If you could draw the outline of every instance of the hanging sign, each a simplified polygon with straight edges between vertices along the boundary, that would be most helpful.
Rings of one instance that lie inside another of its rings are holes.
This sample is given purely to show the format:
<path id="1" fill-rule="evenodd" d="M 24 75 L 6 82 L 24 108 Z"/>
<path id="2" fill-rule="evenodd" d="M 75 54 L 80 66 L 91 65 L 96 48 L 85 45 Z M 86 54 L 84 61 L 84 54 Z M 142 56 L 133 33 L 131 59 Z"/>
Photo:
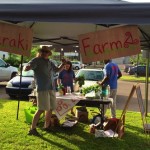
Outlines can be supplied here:
<path id="1" fill-rule="evenodd" d="M 0 23 L 0 50 L 21 55 L 28 56 L 30 55 L 30 51 L 32 46 L 32 42 L 33 34 L 31 29 L 24 27 L 22 27 L 15 25 L 8 24 L 4 23 Z"/>
<path id="2" fill-rule="evenodd" d="M 57 104 L 57 106 L 55 110 L 54 111 L 59 120 L 63 118 L 64 118 L 71 108 L 73 108 L 73 106 L 74 106 L 80 101 L 78 100 L 73 100 L 73 98 L 68 100 L 67 100 L 63 98 L 61 99 L 57 98 L 57 102 L 56 100 Z"/>
<path id="3" fill-rule="evenodd" d="M 80 49 L 81 54 L 83 63 L 87 63 L 95 61 L 100 61 L 100 60 L 116 58 L 126 56 L 134 55 L 140 53 L 141 49 L 140 46 L 140 42 L 139 31 L 137 26 L 121 26 L 123 27 L 118 27 L 105 30 L 98 31 L 85 34 L 81 35 L 79 35 L 79 39 Z"/>

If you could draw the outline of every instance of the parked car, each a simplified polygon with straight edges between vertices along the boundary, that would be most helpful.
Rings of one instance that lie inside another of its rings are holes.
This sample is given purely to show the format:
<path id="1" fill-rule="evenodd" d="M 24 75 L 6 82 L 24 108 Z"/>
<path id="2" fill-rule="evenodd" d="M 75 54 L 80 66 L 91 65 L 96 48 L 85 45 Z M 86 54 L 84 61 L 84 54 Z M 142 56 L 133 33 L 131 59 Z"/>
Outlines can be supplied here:
<path id="1" fill-rule="evenodd" d="M 87 87 L 93 85 L 97 83 L 97 81 L 101 81 L 104 77 L 104 73 L 102 69 L 81 69 L 76 73 L 75 77 L 76 75 L 76 78 L 83 75 L 85 79 L 85 84 L 81 87 Z"/>
<path id="2" fill-rule="evenodd" d="M 17 76 L 12 79 L 7 83 L 6 88 L 6 92 L 11 98 L 15 98 L 20 96 L 23 97 L 27 97 L 30 93 L 31 95 L 31 93 L 33 89 L 33 84 L 32 84 L 34 80 L 33 75 L 34 75 L 33 70 L 28 70 L 30 71 L 22 71 L 22 76 L 21 89 L 20 86 L 20 75 Z"/>
<path id="3" fill-rule="evenodd" d="M 7 81 L 16 76 L 18 72 L 18 68 L 11 66 L 9 65 L 11 64 L 6 63 L 4 60 L 0 59 L 0 81 Z"/>
<path id="4" fill-rule="evenodd" d="M 128 73 L 129 69 L 135 67 L 134 65 L 130 64 L 126 64 L 124 67 L 124 72 Z"/>
<path id="5" fill-rule="evenodd" d="M 79 69 L 83 68 L 83 66 L 81 62 L 79 61 L 71 61 L 72 65 L 72 68 L 76 70 L 80 70 Z"/>
<path id="6" fill-rule="evenodd" d="M 33 70 L 28 70 L 30 71 L 22 71 L 22 76 L 21 89 L 20 86 L 20 75 L 17 76 L 12 79 L 7 83 L 6 88 L 6 92 L 11 98 L 15 98 L 20 96 L 21 97 L 28 97 L 29 93 L 30 95 L 31 93 L 35 87 L 34 78 L 34 74 Z M 57 84 L 56 79 L 57 81 L 58 75 L 57 73 L 54 78 L 55 80 L 55 84 Z"/>
<path id="7" fill-rule="evenodd" d="M 129 72 L 128 70 L 129 75 L 135 75 L 142 76 L 146 76 L 146 66 L 144 65 L 139 65 L 134 67 L 133 67 L 129 69 Z M 150 72 L 149 70 L 149 74 L 150 76 Z M 149 69 L 150 71 L 150 68 Z"/>

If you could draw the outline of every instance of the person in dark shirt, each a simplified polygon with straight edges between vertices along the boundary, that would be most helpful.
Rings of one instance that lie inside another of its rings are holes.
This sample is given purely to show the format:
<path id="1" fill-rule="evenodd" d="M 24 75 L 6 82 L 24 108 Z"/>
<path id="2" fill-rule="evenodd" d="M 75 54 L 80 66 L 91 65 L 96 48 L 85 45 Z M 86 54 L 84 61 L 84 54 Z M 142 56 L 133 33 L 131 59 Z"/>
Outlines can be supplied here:
<path id="1" fill-rule="evenodd" d="M 74 92 L 73 83 L 73 82 L 75 78 L 75 74 L 73 70 L 72 69 L 72 63 L 70 61 L 66 61 L 66 63 L 63 70 L 59 73 L 58 80 L 57 79 L 58 87 L 61 83 L 63 85 L 66 90 L 68 86 L 71 88 L 71 92 Z M 73 111 L 73 107 L 71 110 L 71 114 L 75 115 Z"/>

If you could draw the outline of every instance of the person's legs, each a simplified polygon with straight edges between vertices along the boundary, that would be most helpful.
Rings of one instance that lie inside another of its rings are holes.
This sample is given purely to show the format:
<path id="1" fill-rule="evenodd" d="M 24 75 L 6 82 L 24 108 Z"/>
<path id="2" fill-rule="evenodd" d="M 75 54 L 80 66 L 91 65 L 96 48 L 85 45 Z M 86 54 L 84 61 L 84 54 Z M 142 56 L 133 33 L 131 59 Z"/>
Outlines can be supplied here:
<path id="1" fill-rule="evenodd" d="M 112 98 L 112 102 L 110 106 L 111 110 L 111 116 L 112 118 L 116 118 L 116 99 L 117 89 L 110 89 L 110 98 Z"/>
<path id="2" fill-rule="evenodd" d="M 56 108 L 56 92 L 54 90 L 50 90 L 49 92 L 50 96 L 50 108 L 51 110 L 55 110 Z"/>
<path id="3" fill-rule="evenodd" d="M 47 111 L 45 113 L 45 119 L 44 128 L 49 128 L 51 124 L 51 120 L 52 112 L 51 110 Z"/>
<path id="4" fill-rule="evenodd" d="M 45 111 L 41 110 L 37 110 L 37 111 L 34 116 L 32 121 L 31 130 L 35 129 L 40 117 L 40 115 Z"/>
<path id="5" fill-rule="evenodd" d="M 45 121 L 44 128 L 49 128 L 51 124 L 51 123 L 52 109 L 53 111 L 56 107 L 56 95 L 55 91 L 51 90 L 48 92 L 48 101 L 50 109 L 51 110 L 46 111 L 45 116 Z"/>
<path id="6" fill-rule="evenodd" d="M 42 110 L 37 110 L 37 111 L 34 116 L 32 122 L 32 124 L 28 133 L 28 135 L 40 136 L 41 135 L 37 132 L 36 127 L 37 124 L 39 120 L 40 116 L 44 111 Z"/>
<path id="7" fill-rule="evenodd" d="M 49 91 L 41 91 L 37 93 L 37 99 L 38 99 L 37 103 L 38 101 L 37 105 L 39 110 L 44 110 L 45 112 L 45 119 L 44 128 L 48 128 L 50 125 L 51 114 L 50 107 L 50 96 Z"/>

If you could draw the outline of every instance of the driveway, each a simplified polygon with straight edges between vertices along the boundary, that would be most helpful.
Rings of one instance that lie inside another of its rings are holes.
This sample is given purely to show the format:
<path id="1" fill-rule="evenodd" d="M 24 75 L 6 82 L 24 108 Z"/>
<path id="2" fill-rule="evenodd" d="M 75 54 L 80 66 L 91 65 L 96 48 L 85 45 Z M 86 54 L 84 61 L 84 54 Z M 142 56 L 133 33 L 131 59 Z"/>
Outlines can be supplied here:
<path id="1" fill-rule="evenodd" d="M 121 111 L 124 107 L 126 103 L 126 99 L 127 100 L 133 85 L 137 83 L 133 82 L 121 81 L 119 79 L 118 84 L 117 100 L 117 109 L 121 109 Z M 139 111 L 139 107 L 137 98 L 136 93 L 137 92 L 135 92 L 132 99 L 130 101 L 128 109 L 130 111 Z M 140 83 L 141 91 L 143 99 L 144 101 L 145 97 L 145 83 Z M 150 94 L 149 95 L 149 98 L 148 96 L 149 102 L 148 100 L 149 104 L 148 107 L 150 111 Z M 149 94 L 150 93 L 150 84 L 149 83 Z M 150 112 L 149 110 L 148 112 Z"/>

